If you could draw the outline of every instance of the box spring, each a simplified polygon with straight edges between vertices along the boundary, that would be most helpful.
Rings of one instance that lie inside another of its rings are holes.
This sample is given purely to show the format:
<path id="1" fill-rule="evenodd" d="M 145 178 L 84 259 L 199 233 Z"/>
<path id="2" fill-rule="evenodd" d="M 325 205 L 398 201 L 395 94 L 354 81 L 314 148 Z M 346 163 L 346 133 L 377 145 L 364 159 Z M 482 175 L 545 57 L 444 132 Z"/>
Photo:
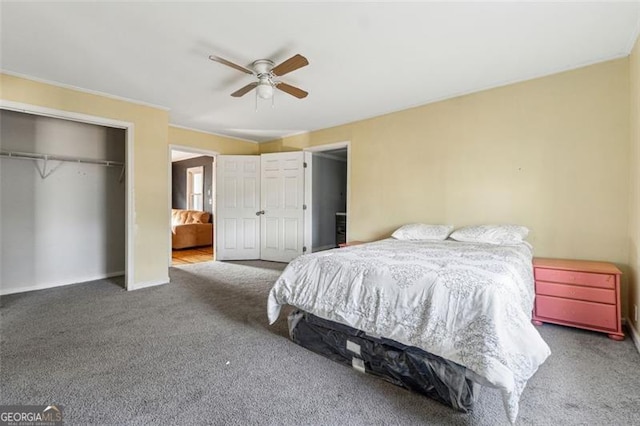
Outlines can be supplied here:
<path id="1" fill-rule="evenodd" d="M 361 331 L 345 325 L 319 318 L 303 311 L 298 310 L 291 313 L 288 319 L 291 339 L 298 344 L 330 359 L 382 378 L 394 384 L 422 394 L 462 412 L 470 412 L 476 399 L 480 386 L 467 377 L 467 368 L 417 348 L 404 345 L 393 340 L 372 337 Z"/>

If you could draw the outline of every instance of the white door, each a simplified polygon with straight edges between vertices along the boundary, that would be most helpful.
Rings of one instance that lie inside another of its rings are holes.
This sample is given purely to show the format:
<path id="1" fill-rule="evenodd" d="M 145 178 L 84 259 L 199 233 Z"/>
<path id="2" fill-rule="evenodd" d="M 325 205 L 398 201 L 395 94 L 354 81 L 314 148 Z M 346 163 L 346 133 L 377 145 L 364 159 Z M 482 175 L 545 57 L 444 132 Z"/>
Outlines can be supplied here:
<path id="1" fill-rule="evenodd" d="M 290 152 L 286 153 L 263 154 L 261 160 L 261 253 L 261 259 L 273 261 L 288 262 L 303 253 L 304 231 L 304 152 Z"/>
<path id="2" fill-rule="evenodd" d="M 216 222 L 216 260 L 233 260 L 260 259 L 260 216 L 256 214 L 260 211 L 260 156 L 231 156 L 221 155 L 217 157 L 218 161 L 216 172 L 217 195 L 216 202 L 217 209 Z"/>

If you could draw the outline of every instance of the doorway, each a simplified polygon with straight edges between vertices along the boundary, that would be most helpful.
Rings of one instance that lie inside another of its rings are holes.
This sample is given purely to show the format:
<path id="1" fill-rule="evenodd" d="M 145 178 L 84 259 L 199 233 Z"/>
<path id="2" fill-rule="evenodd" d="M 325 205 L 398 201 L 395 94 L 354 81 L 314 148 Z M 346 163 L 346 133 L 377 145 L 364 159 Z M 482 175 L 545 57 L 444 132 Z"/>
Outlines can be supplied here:
<path id="1" fill-rule="evenodd" d="M 341 142 L 334 144 L 318 146 L 306 149 L 312 156 L 312 168 L 311 172 L 312 178 L 310 203 L 312 207 L 311 216 L 311 252 L 323 251 L 343 246 L 348 242 L 348 215 L 350 156 L 350 142 Z"/>
<path id="2" fill-rule="evenodd" d="M 170 265 L 173 266 L 211 261 L 215 259 L 215 183 L 216 153 L 197 150 L 191 148 L 171 146 L 170 183 L 171 231 L 170 229 L 171 247 Z"/>

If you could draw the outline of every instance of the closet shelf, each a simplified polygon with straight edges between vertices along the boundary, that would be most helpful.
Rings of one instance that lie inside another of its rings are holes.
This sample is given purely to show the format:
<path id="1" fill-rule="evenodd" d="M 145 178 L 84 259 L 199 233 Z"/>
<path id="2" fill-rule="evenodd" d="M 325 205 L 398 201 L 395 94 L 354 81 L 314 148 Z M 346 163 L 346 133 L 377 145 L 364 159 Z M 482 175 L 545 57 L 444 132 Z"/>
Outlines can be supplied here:
<path id="1" fill-rule="evenodd" d="M 119 180 L 121 181 L 124 175 L 125 165 L 123 162 L 107 160 L 100 160 L 78 157 L 47 154 L 31 153 L 20 152 L 0 151 L 0 157 L 10 158 L 24 160 L 31 160 L 36 161 L 36 167 L 37 165 L 37 160 L 43 160 L 44 164 L 42 170 L 38 167 L 40 174 L 43 179 L 47 177 L 59 167 L 55 167 L 47 172 L 47 161 L 55 161 L 60 162 L 58 166 L 64 162 L 70 162 L 100 165 L 110 167 L 121 167 L 122 169 Z"/>
<path id="2" fill-rule="evenodd" d="M 16 152 L 0 151 L 0 156 L 18 159 L 33 160 L 46 160 L 59 161 L 83 163 L 94 164 L 109 166 L 120 167 L 125 166 L 123 162 L 107 160 L 100 160 L 77 157 L 46 154 Z"/>

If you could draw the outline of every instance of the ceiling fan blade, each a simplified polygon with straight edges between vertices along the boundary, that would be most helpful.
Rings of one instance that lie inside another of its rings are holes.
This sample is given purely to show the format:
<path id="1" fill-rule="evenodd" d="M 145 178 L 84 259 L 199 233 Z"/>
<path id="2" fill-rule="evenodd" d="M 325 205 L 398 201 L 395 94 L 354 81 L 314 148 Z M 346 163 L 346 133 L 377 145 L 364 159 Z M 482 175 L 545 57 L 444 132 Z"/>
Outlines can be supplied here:
<path id="1" fill-rule="evenodd" d="M 282 76 L 288 73 L 305 66 L 309 64 L 308 60 L 304 56 L 297 54 L 292 57 L 288 59 L 280 64 L 274 67 L 271 71 L 274 75 L 278 76 Z"/>
<path id="2" fill-rule="evenodd" d="M 253 71 L 239 65 L 233 63 L 225 59 L 215 55 L 210 55 L 209 58 L 210 60 L 218 62 L 228 66 L 245 73 L 253 75 Z"/>
<path id="3" fill-rule="evenodd" d="M 305 98 L 308 94 L 309 93 L 305 91 L 294 86 L 292 86 L 288 84 L 280 82 L 275 87 L 282 91 L 300 99 Z"/>
<path id="4" fill-rule="evenodd" d="M 257 82 L 253 82 L 243 87 L 230 95 L 233 97 L 240 97 L 244 95 L 254 89 L 258 84 Z"/>

